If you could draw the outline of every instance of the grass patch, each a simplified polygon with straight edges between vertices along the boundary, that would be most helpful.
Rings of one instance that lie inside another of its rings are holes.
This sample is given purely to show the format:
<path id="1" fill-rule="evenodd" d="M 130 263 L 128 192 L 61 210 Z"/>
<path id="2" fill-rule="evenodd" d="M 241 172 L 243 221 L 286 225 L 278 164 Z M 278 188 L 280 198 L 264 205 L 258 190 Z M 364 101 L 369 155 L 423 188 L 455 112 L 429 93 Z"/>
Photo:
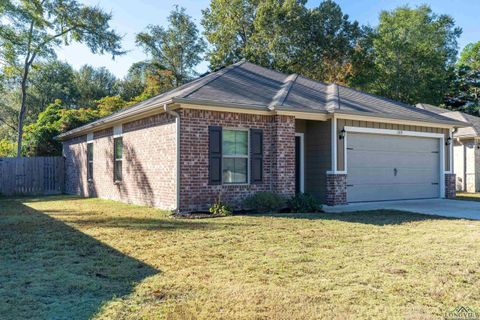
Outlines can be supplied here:
<path id="1" fill-rule="evenodd" d="M 456 200 L 476 201 L 480 201 L 480 193 L 461 193 L 457 192 Z"/>
<path id="2" fill-rule="evenodd" d="M 96 199 L 83 199 L 67 197 L 0 199 L 0 313 L 8 318 L 186 319 L 368 319 L 426 319 L 443 317 L 444 313 L 460 304 L 480 309 L 480 222 L 388 211 L 336 214 L 299 214 L 234 216 L 215 219 L 187 220 L 172 219 L 163 211 Z"/>

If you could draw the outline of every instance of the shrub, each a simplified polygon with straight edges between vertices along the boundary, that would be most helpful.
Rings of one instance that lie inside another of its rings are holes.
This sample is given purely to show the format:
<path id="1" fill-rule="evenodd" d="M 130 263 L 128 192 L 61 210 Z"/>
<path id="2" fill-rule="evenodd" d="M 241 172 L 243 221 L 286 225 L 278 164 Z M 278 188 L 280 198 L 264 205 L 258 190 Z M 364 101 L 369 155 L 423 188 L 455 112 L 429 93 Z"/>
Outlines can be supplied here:
<path id="1" fill-rule="evenodd" d="M 253 210 L 260 213 L 268 213 L 277 211 L 281 209 L 284 205 L 284 199 L 279 195 L 274 193 L 268 192 L 259 192 L 247 197 L 244 201 L 244 207 L 248 209 Z"/>
<path id="2" fill-rule="evenodd" d="M 319 212 L 322 208 L 320 204 L 317 199 L 310 195 L 305 193 L 299 193 L 294 196 L 287 201 L 287 204 L 291 212 L 304 213 Z"/>
<path id="3" fill-rule="evenodd" d="M 218 215 L 227 216 L 232 214 L 232 211 L 230 207 L 226 204 L 222 202 L 221 197 L 222 196 L 218 196 L 215 200 L 215 203 L 209 208 L 209 212 L 214 215 Z"/>

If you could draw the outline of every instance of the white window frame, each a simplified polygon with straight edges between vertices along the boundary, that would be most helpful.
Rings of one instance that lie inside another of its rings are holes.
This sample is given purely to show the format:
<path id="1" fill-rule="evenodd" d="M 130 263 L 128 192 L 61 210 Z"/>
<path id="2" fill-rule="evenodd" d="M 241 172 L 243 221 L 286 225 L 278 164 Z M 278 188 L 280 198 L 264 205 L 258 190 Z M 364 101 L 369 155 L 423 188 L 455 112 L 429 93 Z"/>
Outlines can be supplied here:
<path id="1" fill-rule="evenodd" d="M 250 130 L 247 128 L 224 127 L 223 127 L 222 128 L 222 137 L 221 141 L 222 145 L 222 173 L 221 171 L 222 179 L 222 185 L 232 186 L 233 185 L 249 185 L 250 183 Z M 238 131 L 247 132 L 247 154 L 246 156 L 240 155 L 224 155 L 223 144 L 223 137 L 224 131 Z M 223 173 L 224 167 L 224 158 L 247 159 L 247 181 L 245 182 L 238 182 L 229 183 L 224 181 L 224 177 Z"/>
<path id="2" fill-rule="evenodd" d="M 93 182 L 93 172 L 94 172 L 93 168 L 94 158 L 94 146 L 93 141 L 89 141 L 88 143 L 87 141 L 87 181 L 91 182 L 92 180 Z M 93 159 L 89 160 L 89 154 L 88 150 L 89 146 L 92 146 L 92 158 Z M 92 165 L 92 170 L 90 178 L 89 176 L 89 170 L 90 162 Z"/>
<path id="3" fill-rule="evenodd" d="M 300 192 L 303 193 L 305 192 L 304 181 L 304 149 L 305 151 L 304 144 L 304 133 L 295 133 L 296 138 L 297 137 L 300 137 Z"/>
<path id="4" fill-rule="evenodd" d="M 114 161 L 113 170 L 113 179 L 114 183 L 121 183 L 123 180 L 123 158 L 124 150 L 123 133 L 123 129 L 122 125 L 117 125 L 119 126 L 115 126 L 113 132 L 114 132 L 113 139 L 113 163 Z M 116 159 L 115 149 L 115 139 L 117 138 L 121 138 L 122 144 L 122 155 L 121 159 Z M 121 160 L 122 164 L 121 180 L 117 180 L 116 177 L 116 162 Z"/>

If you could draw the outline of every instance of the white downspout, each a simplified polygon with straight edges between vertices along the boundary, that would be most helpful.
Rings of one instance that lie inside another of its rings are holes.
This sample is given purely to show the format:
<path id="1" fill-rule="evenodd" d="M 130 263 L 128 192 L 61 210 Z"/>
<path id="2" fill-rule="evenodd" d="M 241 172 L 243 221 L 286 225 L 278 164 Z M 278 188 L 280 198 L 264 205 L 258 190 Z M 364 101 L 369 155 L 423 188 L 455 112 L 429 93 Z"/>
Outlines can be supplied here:
<path id="1" fill-rule="evenodd" d="M 175 117 L 176 123 L 176 162 L 175 166 L 176 176 L 176 208 L 173 210 L 178 213 L 179 212 L 180 204 L 180 117 L 179 113 L 169 109 L 167 104 L 164 104 L 164 110 L 166 113 L 171 115 Z"/>

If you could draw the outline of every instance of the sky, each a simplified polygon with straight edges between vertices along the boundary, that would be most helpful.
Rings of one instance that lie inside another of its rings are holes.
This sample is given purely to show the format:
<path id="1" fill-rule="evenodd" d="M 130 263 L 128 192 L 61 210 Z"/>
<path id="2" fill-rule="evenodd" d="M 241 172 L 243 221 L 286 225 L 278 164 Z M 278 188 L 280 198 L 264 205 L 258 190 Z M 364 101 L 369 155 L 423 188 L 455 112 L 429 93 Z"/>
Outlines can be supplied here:
<path id="1" fill-rule="evenodd" d="M 58 59 L 69 62 L 76 70 L 86 63 L 96 67 L 106 67 L 119 78 L 125 77 L 131 64 L 148 58 L 143 51 L 135 45 L 135 34 L 144 31 L 147 25 L 152 24 L 167 26 L 167 18 L 174 5 L 183 6 L 201 30 L 201 10 L 209 6 L 210 0 L 96 0 L 79 0 L 87 5 L 96 5 L 113 15 L 111 26 L 123 36 L 123 49 L 127 51 L 125 55 L 117 57 L 113 61 L 110 55 L 93 55 L 85 45 L 79 44 L 73 44 L 58 51 Z M 362 24 L 376 26 L 379 14 L 383 10 L 391 10 L 399 6 L 406 5 L 413 7 L 423 4 L 429 4 L 436 14 L 449 14 L 455 19 L 456 25 L 462 28 L 463 32 L 458 42 L 460 50 L 468 43 L 480 41 L 480 0 L 474 0 L 376 0 L 335 0 L 341 7 L 344 13 L 349 15 L 351 20 L 357 20 Z M 199 74 L 208 70 L 208 63 L 204 62 L 196 67 Z M 306 6 L 311 7 L 318 6 L 321 0 L 309 0 Z"/>

